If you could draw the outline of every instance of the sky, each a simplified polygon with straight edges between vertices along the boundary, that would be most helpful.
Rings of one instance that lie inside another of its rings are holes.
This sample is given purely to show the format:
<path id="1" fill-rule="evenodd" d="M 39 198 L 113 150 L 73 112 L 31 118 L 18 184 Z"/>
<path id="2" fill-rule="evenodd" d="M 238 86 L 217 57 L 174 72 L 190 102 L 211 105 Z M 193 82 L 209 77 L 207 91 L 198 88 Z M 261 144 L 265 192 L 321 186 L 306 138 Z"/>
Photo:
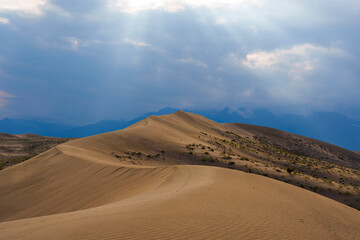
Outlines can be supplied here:
<path id="1" fill-rule="evenodd" d="M 360 120 L 360 1 L 350 0 L 220 0 L 76 0 L 0 0 L 0 118 L 34 118 L 66 123 L 84 124 L 106 119 L 120 119 L 133 117 L 145 112 L 155 111 L 168 106 L 176 108 L 197 110 L 229 107 L 233 109 L 244 108 L 250 109 L 265 108 L 275 113 L 304 115 L 319 111 L 338 112 Z"/>

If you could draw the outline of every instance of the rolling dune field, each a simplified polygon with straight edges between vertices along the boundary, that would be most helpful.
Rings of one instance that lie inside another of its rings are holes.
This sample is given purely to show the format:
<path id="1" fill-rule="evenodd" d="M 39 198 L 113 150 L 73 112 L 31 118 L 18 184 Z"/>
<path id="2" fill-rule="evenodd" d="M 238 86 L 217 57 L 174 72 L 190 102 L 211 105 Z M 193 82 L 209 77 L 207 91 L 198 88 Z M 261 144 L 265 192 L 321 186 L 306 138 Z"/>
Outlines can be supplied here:
<path id="1" fill-rule="evenodd" d="M 355 153 L 318 141 L 246 125 L 219 124 L 200 116 L 180 111 L 174 114 L 148 118 L 122 130 L 71 141 L 57 146 L 27 161 L 0 171 L 0 239 L 193 239 L 360 239 L 360 211 L 341 203 L 342 199 L 348 199 L 356 204 L 357 194 L 355 185 L 358 180 L 358 160 Z M 336 191 L 311 191 L 310 186 L 322 182 L 321 165 L 326 169 L 327 179 L 333 179 L 333 186 L 341 183 L 328 167 L 334 165 L 338 174 L 342 174 L 345 186 L 353 184 L 348 195 L 341 194 L 339 199 L 326 197 L 326 193 L 332 194 Z M 300 167 L 303 160 L 318 166 L 317 178 L 310 179 L 310 171 Z M 297 186 L 296 181 L 307 180 L 308 184 L 303 187 Z M 286 172 L 286 164 L 296 167 L 294 171 Z M 290 163 L 298 156 L 298 165 Z M 278 154 L 269 156 L 265 150 Z M 302 152 L 301 143 L 308 147 Z M 298 145 L 289 145 L 294 140 Z M 273 142 L 264 144 L 269 138 Z M 289 178 L 292 182 L 283 182 Z"/>

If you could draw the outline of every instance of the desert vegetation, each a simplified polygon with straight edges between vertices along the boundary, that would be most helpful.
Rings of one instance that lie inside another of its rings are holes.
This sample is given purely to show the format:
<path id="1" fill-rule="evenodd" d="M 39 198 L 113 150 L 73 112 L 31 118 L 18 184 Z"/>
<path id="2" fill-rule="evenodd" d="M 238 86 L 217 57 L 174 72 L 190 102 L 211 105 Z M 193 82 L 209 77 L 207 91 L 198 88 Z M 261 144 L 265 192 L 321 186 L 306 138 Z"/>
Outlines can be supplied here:
<path id="1" fill-rule="evenodd" d="M 22 162 L 27 160 L 57 145 L 71 140 L 70 138 L 65 138 L 45 137 L 33 134 L 18 135 L 4 134 L 0 134 L 0 170 Z"/>
<path id="2" fill-rule="evenodd" d="M 349 155 L 349 151 L 311 139 L 271 129 L 244 125 L 224 124 L 220 127 L 216 127 L 206 130 L 201 130 L 183 143 L 177 142 L 176 148 L 168 149 L 164 146 L 153 149 L 145 150 L 141 148 L 131 150 L 127 149 L 108 153 L 115 159 L 123 164 L 132 165 L 165 165 L 170 163 L 175 164 L 197 164 L 223 167 L 260 175 L 288 183 L 331 198 L 360 210 L 360 162 L 355 159 L 360 155 L 354 152 Z M 3 134 L 1 138 L 0 153 L 0 168 L 4 168 L 26 160 L 59 144 L 69 141 L 71 139 L 50 138 L 33 135 L 25 135 L 19 136 Z M 245 132 L 243 128 L 247 128 Z"/>
<path id="3" fill-rule="evenodd" d="M 271 239 L 285 239 L 289 237 L 296 239 L 345 239 L 355 239 L 359 234 L 360 212 L 354 208 L 359 208 L 359 171 L 356 153 L 314 140 L 265 128 L 242 125 L 220 124 L 194 114 L 178 112 L 170 115 L 148 118 L 126 129 L 80 139 L 59 145 L 25 163 L 10 167 L 1 171 L 0 218 L 1 236 L 5 235 L 5 239 L 55 239 L 70 239 L 74 237 L 85 236 L 80 239 L 113 238 L 124 238 L 134 239 L 150 236 L 156 239 L 173 239 L 176 231 L 176 238 L 233 239 L 262 238 L 266 235 Z M 101 231 L 92 233 L 89 228 Z M 185 237 L 184 229 L 191 234 Z M 319 197 L 318 193 L 328 197 Z"/>
<path id="4" fill-rule="evenodd" d="M 212 135 L 210 133 L 200 132 L 198 138 L 202 142 L 196 142 L 185 145 L 185 148 L 200 159 L 202 164 L 221 166 L 264 176 L 279 180 L 320 194 L 334 199 L 360 210 L 360 172 L 358 164 L 345 156 L 339 155 L 332 153 L 315 143 L 299 138 L 289 141 L 284 145 L 275 142 L 271 139 L 266 137 L 257 135 L 249 136 L 242 136 L 231 131 L 223 131 L 216 129 L 216 134 Z M 309 151 L 309 149 L 320 149 L 320 152 Z"/>

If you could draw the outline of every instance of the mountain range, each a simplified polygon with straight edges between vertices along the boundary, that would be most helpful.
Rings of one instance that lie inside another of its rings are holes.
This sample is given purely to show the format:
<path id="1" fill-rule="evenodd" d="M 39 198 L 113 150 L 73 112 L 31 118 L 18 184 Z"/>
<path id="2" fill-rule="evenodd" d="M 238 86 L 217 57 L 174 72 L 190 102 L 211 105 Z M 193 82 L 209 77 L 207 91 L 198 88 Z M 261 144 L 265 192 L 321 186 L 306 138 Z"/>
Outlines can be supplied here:
<path id="1" fill-rule="evenodd" d="M 199 114 L 220 123 L 226 123 L 237 122 L 263 126 L 270 127 L 324 141 L 355 151 L 360 151 L 360 120 L 356 120 L 335 112 L 318 112 L 305 116 L 288 114 L 282 115 L 276 115 L 265 109 L 258 109 L 245 114 L 246 109 L 233 110 L 227 108 L 220 110 L 197 111 L 185 110 L 185 111 Z M 85 137 L 116 130 L 123 129 L 135 123 L 152 115 L 156 116 L 174 113 L 180 109 L 168 107 L 155 112 L 146 113 L 132 120 L 105 120 L 92 124 L 82 126 L 58 124 L 56 123 L 49 123 L 41 121 L 24 119 L 11 119 L 7 118 L 0 121 L 0 132 L 15 134 L 21 134 L 32 133 L 47 136 L 69 138 Z"/>

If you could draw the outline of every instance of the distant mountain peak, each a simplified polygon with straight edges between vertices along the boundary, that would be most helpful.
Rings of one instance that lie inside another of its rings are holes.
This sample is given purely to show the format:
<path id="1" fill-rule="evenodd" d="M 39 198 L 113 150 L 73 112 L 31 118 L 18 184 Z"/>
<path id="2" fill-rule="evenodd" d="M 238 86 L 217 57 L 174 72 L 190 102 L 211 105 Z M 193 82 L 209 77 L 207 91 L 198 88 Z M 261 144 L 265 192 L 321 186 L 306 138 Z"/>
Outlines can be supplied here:
<path id="1" fill-rule="evenodd" d="M 189 112 L 199 114 L 220 123 L 226 123 L 237 122 L 270 127 L 305 136 L 321 140 L 353 150 L 360 150 L 360 121 L 351 119 L 339 113 L 323 112 L 316 112 L 307 116 L 301 116 L 288 114 L 276 116 L 266 109 L 256 109 L 251 111 L 244 108 L 233 110 L 228 107 L 220 110 L 194 111 Z M 0 132 L 15 134 L 33 133 L 45 136 L 66 137 L 83 137 L 122 129 L 134 124 L 150 116 L 157 116 L 175 113 L 178 115 L 185 114 L 190 114 L 187 110 L 185 111 L 170 107 L 165 107 L 156 112 L 149 112 L 131 120 L 104 120 L 96 123 L 83 126 L 73 126 L 61 124 L 54 124 L 31 120 L 17 119 L 12 119 L 6 118 L 0 121 Z"/>

